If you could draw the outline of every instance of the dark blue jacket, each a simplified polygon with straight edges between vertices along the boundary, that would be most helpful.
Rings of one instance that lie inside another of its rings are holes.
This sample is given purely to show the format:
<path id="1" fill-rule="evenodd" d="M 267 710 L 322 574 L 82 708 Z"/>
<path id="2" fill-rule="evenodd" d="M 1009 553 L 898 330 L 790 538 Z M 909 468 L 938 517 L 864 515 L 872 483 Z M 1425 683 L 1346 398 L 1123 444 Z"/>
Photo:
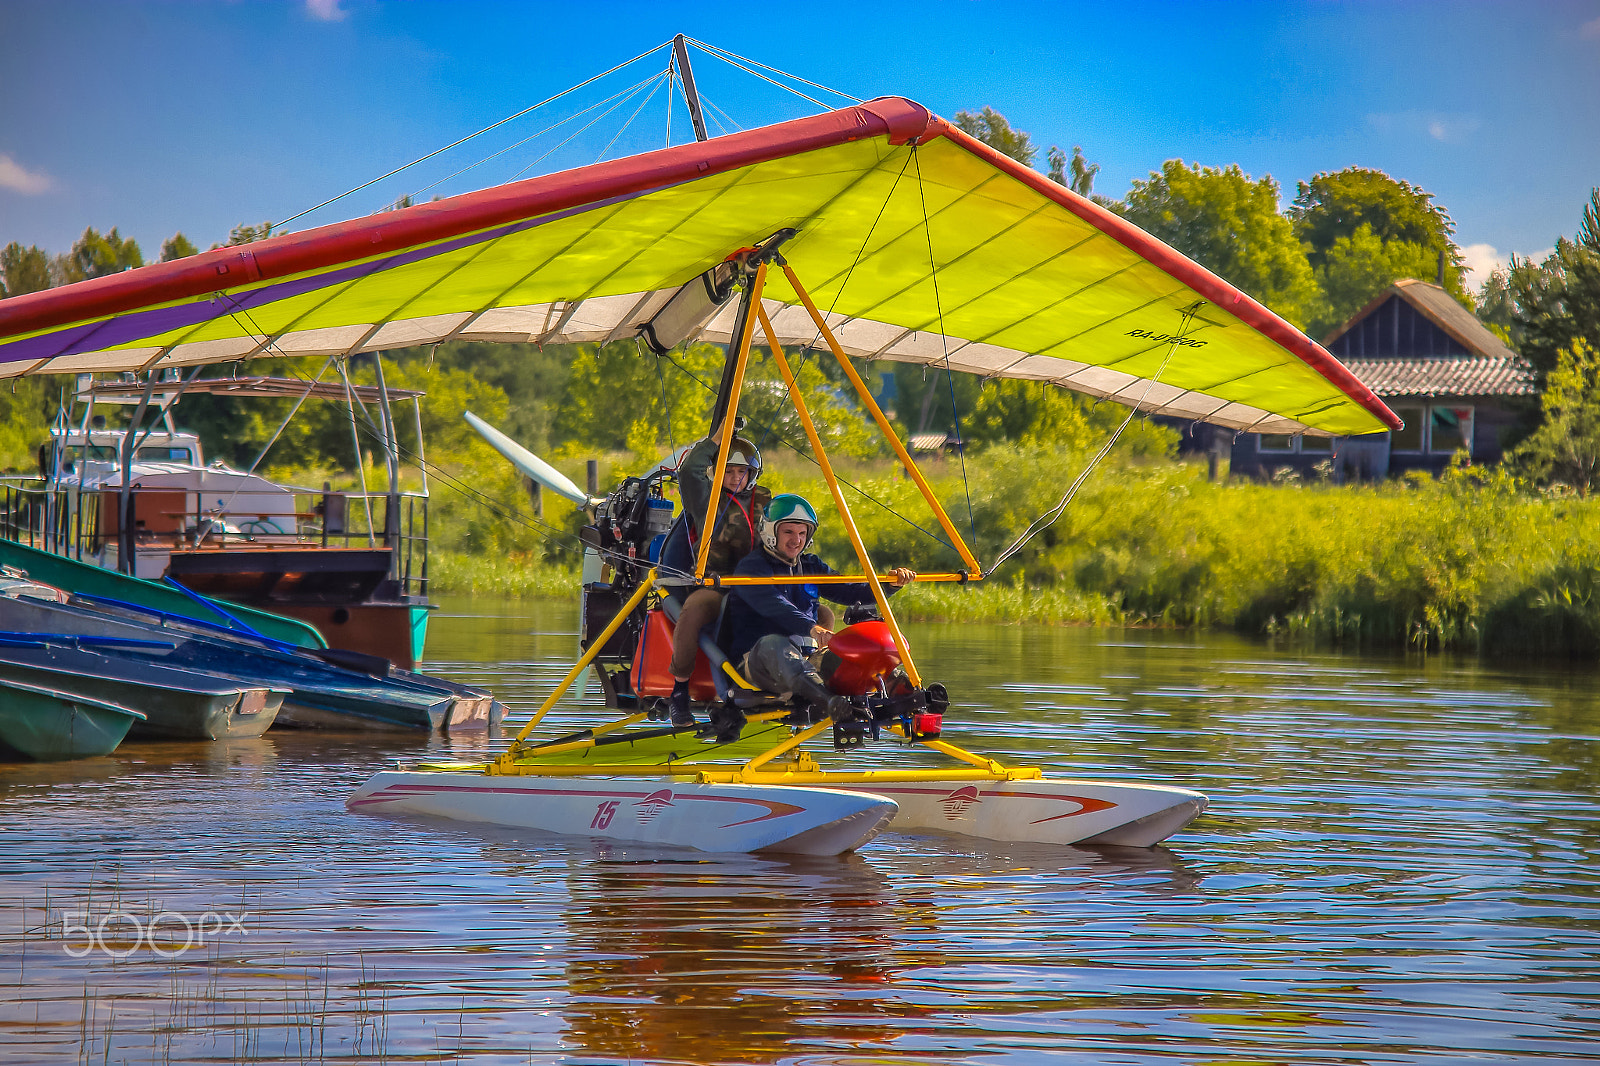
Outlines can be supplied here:
<path id="1" fill-rule="evenodd" d="M 727 607 L 725 652 L 736 666 L 761 638 L 770 634 L 805 636 L 817 622 L 818 596 L 843 605 L 860 605 L 875 602 L 871 587 L 865 583 L 829 584 L 738 585 L 731 589 Z M 815 554 L 803 554 L 794 568 L 759 546 L 740 561 L 734 572 L 738 576 L 762 576 L 837 573 Z M 885 585 L 885 593 L 892 594 L 899 586 Z"/>

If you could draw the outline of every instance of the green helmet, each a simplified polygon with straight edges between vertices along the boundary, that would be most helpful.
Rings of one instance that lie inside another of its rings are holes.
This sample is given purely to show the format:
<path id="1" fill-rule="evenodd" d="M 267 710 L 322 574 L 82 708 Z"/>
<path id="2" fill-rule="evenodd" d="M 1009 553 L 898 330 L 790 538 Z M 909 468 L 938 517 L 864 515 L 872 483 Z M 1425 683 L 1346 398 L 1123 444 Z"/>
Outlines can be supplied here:
<path id="1" fill-rule="evenodd" d="M 772 552 L 777 553 L 777 540 L 776 527 L 780 522 L 795 521 L 807 523 L 810 528 L 805 547 L 809 547 L 814 536 L 818 521 L 815 510 L 806 499 L 796 494 L 784 493 L 773 497 L 762 513 L 760 536 L 763 545 Z"/>

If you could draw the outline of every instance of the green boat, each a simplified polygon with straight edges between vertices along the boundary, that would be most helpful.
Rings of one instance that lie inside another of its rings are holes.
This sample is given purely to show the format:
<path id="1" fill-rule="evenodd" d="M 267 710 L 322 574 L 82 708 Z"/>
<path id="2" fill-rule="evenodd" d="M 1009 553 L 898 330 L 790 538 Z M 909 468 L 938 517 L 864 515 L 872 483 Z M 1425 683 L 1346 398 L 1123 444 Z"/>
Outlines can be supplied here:
<path id="1" fill-rule="evenodd" d="M 328 644 L 314 627 L 302 621 L 235 604 L 213 605 L 209 599 L 164 583 L 137 578 L 0 538 L 0 566 L 75 594 L 113 600 L 262 636 L 308 649 L 325 649 Z"/>
<path id="2" fill-rule="evenodd" d="M 135 710 L 56 689 L 0 679 L 0 742 L 36 760 L 53 761 L 105 755 L 115 750 L 135 723 L 144 721 L 145 715 Z"/>

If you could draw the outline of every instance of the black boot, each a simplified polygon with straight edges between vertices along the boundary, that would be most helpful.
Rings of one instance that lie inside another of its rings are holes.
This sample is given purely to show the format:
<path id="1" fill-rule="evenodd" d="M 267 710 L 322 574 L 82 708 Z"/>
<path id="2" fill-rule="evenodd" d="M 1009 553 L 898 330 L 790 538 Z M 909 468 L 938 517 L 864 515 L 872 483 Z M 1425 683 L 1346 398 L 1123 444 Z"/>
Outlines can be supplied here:
<path id="1" fill-rule="evenodd" d="M 796 699 L 809 705 L 810 721 L 815 722 L 830 718 L 847 717 L 854 709 L 848 700 L 829 691 L 819 675 L 808 669 L 795 680 L 792 693 Z"/>
<path id="2" fill-rule="evenodd" d="M 689 681 L 676 679 L 670 698 L 670 725 L 675 728 L 691 728 L 697 723 L 690 707 Z"/>

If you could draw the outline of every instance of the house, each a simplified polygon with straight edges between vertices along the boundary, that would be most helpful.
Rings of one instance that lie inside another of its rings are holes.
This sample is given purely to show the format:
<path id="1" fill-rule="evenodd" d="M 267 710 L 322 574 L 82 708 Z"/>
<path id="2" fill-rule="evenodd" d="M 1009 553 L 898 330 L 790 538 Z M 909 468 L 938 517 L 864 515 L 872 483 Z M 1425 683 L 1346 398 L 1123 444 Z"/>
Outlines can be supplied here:
<path id="1" fill-rule="evenodd" d="M 1439 473 L 1463 447 L 1474 463 L 1494 463 L 1502 459 L 1502 435 L 1538 388 L 1532 367 L 1502 342 L 1439 285 L 1403 278 L 1374 299 L 1322 343 L 1406 423 L 1400 431 L 1345 438 L 1241 434 L 1232 445 L 1232 473 L 1265 478 L 1288 470 L 1309 475 L 1321 464 L 1339 480 L 1369 480 L 1420 470 Z"/>

